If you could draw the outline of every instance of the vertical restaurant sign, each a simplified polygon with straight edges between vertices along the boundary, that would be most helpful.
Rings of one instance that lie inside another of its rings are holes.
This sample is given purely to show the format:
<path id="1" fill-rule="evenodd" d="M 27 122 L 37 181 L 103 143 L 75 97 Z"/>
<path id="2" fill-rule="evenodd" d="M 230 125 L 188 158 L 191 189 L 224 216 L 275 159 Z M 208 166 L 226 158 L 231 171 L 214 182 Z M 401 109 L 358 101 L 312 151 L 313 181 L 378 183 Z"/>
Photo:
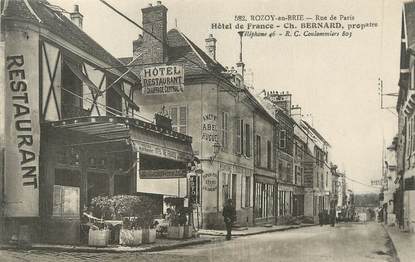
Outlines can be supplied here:
<path id="1" fill-rule="evenodd" d="M 158 95 L 178 93 L 182 93 L 184 90 L 184 71 L 182 66 L 174 65 L 167 65 L 163 66 L 149 67 L 143 69 L 141 73 L 141 78 L 142 88 L 143 95 Z"/>
<path id="2" fill-rule="evenodd" d="M 24 34 L 21 32 L 10 31 L 6 38 L 5 66 L 6 72 L 5 109 L 5 120 L 6 126 L 5 133 L 6 137 L 5 148 L 5 215 L 8 217 L 35 217 L 39 216 L 39 161 L 40 139 L 39 100 L 39 72 L 38 35 L 29 31 Z"/>

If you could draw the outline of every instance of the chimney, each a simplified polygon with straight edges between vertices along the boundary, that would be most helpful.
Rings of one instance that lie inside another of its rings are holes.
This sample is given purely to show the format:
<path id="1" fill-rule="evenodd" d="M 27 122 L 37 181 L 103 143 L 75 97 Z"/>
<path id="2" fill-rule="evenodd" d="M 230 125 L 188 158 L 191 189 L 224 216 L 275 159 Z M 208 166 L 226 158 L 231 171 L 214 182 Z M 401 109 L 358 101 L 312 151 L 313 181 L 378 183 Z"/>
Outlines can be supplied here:
<path id="1" fill-rule="evenodd" d="M 238 69 L 238 73 L 242 75 L 242 77 L 244 77 L 245 65 L 243 61 L 243 50 L 242 39 L 244 31 L 239 31 L 238 33 L 240 37 L 240 47 L 239 62 L 236 64 Z"/>
<path id="2" fill-rule="evenodd" d="M 83 16 L 79 11 L 79 5 L 74 5 L 74 10 L 71 14 L 70 12 L 70 18 L 73 23 L 79 28 L 82 29 L 83 25 Z"/>
<path id="3" fill-rule="evenodd" d="M 216 37 L 215 39 L 211 33 L 207 39 L 205 39 L 206 45 L 206 50 L 209 56 L 214 60 L 216 60 L 216 41 L 217 43 Z"/>
<path id="4" fill-rule="evenodd" d="M 148 64 L 157 63 L 165 63 L 167 59 L 167 50 L 166 46 L 167 38 L 167 9 L 162 3 L 158 0 L 156 5 L 149 4 L 149 6 L 142 9 L 143 29 L 144 27 L 143 35 L 133 42 L 134 54 L 135 55 L 138 53 L 142 53 L 142 59 L 138 59 L 142 63 Z M 148 34 L 151 33 L 152 35 Z M 153 38 L 156 37 L 157 39 Z"/>
<path id="5" fill-rule="evenodd" d="M 301 112 L 302 114 L 301 109 L 302 108 L 298 105 L 292 105 L 291 108 L 291 115 L 294 120 L 298 123 L 301 119 Z"/>

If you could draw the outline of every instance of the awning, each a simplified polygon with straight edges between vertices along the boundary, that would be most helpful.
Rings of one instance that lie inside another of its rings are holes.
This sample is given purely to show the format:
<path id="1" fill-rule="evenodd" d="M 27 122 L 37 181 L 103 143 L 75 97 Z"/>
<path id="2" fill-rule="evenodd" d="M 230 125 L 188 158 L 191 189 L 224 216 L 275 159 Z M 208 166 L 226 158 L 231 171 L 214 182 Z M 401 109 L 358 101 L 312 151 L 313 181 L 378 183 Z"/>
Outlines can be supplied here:
<path id="1" fill-rule="evenodd" d="M 191 145 L 192 138 L 183 134 L 175 132 L 171 130 L 165 129 L 151 123 L 136 119 L 123 117 L 107 116 L 91 116 L 89 117 L 81 117 L 58 121 L 42 123 L 43 127 L 48 128 L 52 128 L 54 132 L 61 130 L 73 131 L 96 138 L 98 141 L 107 142 L 123 140 L 129 142 L 132 146 L 132 150 L 139 153 L 182 162 L 190 162 L 193 158 L 193 153 Z"/>
<path id="2" fill-rule="evenodd" d="M 91 93 L 95 95 L 100 92 L 99 88 L 90 80 L 89 80 L 87 76 L 83 74 L 79 67 L 68 59 L 64 59 L 64 62 L 69 68 L 81 81 L 87 85 L 91 92 Z"/>

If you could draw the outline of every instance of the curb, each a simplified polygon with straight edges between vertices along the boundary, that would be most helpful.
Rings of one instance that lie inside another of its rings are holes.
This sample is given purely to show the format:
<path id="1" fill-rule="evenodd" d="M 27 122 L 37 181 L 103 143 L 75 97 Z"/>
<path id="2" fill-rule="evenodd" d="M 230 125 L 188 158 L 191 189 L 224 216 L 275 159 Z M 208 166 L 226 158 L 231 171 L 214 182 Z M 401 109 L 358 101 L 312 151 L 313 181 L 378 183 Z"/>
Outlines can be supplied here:
<path id="1" fill-rule="evenodd" d="M 393 257 L 395 260 L 395 262 L 400 262 L 400 261 L 397 250 L 391 236 L 390 235 L 389 231 L 387 229 L 383 223 L 382 222 L 382 226 L 387 235 L 389 241 L 390 241 L 392 249 L 392 253 Z"/>
<path id="2" fill-rule="evenodd" d="M 169 250 L 182 247 L 205 244 L 213 241 L 213 239 L 200 239 L 200 240 L 181 242 L 182 243 L 169 244 L 154 246 L 144 247 L 130 248 L 126 247 L 116 248 L 111 248 L 83 247 L 68 247 L 56 246 L 38 245 L 34 245 L 30 247 L 25 248 L 12 245 L 0 245 L 0 250 L 16 250 L 14 251 L 23 250 L 43 250 L 55 252 L 71 252 L 94 253 L 122 253 L 145 252 L 153 252 L 160 251 Z"/>
<path id="3" fill-rule="evenodd" d="M 271 229 L 264 231 L 254 232 L 242 234 L 232 234 L 232 237 L 242 237 L 256 235 L 284 231 L 296 229 L 303 228 L 307 227 L 316 226 L 315 224 L 309 224 L 305 225 L 296 225 L 284 228 L 277 228 Z M 220 237 L 224 237 L 226 235 L 221 235 L 213 233 L 201 233 L 201 235 L 216 236 Z"/>

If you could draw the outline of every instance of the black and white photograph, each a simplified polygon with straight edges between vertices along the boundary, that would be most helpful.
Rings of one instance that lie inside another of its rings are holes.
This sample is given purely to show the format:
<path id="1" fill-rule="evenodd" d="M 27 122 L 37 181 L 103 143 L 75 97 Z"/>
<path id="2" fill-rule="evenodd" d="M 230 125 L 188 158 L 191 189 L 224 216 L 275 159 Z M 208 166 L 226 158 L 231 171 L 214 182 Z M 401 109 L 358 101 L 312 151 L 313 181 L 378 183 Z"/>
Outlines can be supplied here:
<path id="1" fill-rule="evenodd" d="M 161 0 L 0 0 L 0 262 L 108 261 L 191 262 L 275 261 L 280 262 L 411 262 L 415 261 L 415 0 Z"/>

